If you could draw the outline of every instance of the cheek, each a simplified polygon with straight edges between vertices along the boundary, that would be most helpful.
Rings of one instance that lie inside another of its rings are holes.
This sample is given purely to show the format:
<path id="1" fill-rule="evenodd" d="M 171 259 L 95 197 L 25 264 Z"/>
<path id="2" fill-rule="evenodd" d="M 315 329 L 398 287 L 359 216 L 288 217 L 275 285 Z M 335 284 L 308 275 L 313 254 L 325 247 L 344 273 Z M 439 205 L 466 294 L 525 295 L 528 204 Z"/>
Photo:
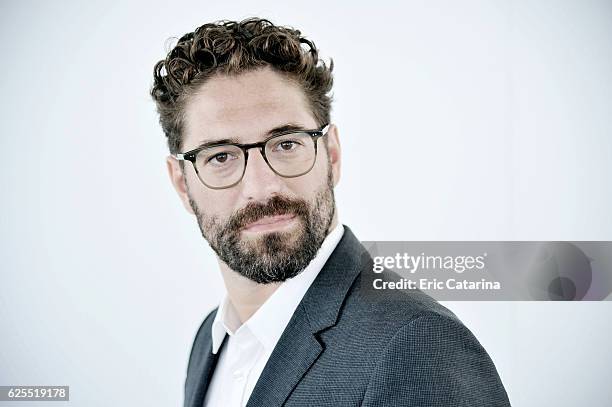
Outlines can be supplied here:
<path id="1" fill-rule="evenodd" d="M 236 193 L 233 189 L 221 190 L 212 190 L 201 184 L 201 182 L 195 176 L 188 181 L 189 189 L 189 195 L 194 202 L 201 213 L 209 217 L 224 219 L 228 218 L 231 214 L 237 200 Z"/>
<path id="2" fill-rule="evenodd" d="M 313 169 L 318 169 L 319 174 L 325 178 L 326 178 L 330 169 L 331 163 L 329 162 L 329 158 L 326 147 L 324 145 L 320 145 L 317 156 L 317 160 Z M 323 144 L 323 142 L 320 143 Z"/>
<path id="3" fill-rule="evenodd" d="M 327 185 L 327 162 L 323 165 L 317 165 L 307 174 L 301 177 L 290 179 L 287 184 L 294 195 L 298 198 L 304 199 L 308 201 L 312 201 L 318 192 Z"/>
<path id="4" fill-rule="evenodd" d="M 319 145 L 316 163 L 310 173 L 306 174 L 309 176 L 312 191 L 317 192 L 322 188 L 327 186 L 328 182 L 328 176 L 330 169 L 330 165 L 328 161 L 327 149 L 323 145 Z"/>

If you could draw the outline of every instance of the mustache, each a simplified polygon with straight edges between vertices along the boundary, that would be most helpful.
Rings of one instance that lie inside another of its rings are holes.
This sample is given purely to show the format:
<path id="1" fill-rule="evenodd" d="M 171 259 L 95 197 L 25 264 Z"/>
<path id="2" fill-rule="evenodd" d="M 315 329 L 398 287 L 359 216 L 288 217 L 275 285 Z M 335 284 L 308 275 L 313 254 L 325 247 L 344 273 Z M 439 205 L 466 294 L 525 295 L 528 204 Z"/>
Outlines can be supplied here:
<path id="1" fill-rule="evenodd" d="M 264 203 L 254 202 L 248 204 L 231 216 L 228 222 L 228 229 L 234 231 L 238 231 L 246 225 L 259 220 L 264 217 L 280 215 L 293 214 L 305 218 L 308 214 L 308 205 L 305 200 L 297 199 L 291 199 L 280 196 L 274 196 Z"/>

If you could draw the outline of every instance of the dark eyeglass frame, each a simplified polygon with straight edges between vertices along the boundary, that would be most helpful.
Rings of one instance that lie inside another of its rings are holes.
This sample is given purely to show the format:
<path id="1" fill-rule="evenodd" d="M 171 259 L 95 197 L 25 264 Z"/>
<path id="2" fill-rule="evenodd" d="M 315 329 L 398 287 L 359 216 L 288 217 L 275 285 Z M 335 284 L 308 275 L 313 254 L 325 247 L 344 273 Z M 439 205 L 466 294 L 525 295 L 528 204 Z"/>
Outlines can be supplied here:
<path id="1" fill-rule="evenodd" d="M 274 134 L 260 142 L 244 144 L 236 143 L 220 143 L 208 144 L 191 150 L 184 153 L 178 153 L 174 155 L 174 158 L 180 161 L 187 161 L 191 162 L 199 180 L 208 188 L 217 190 L 230 188 L 240 183 L 244 176 L 248 164 L 249 150 L 253 148 L 258 148 L 264 160 L 270 169 L 276 174 L 285 178 L 295 178 L 304 175 L 312 170 L 316 162 L 318 147 L 318 139 L 326 135 L 329 131 L 330 123 L 323 125 L 320 129 L 312 130 L 290 130 Z M 314 143 L 315 155 L 311 166 L 305 171 L 299 174 L 290 176 L 284 175 L 275 170 L 268 160 L 265 151 L 265 146 L 269 141 L 279 137 L 294 133 L 310 135 Z M 245 157 L 243 171 L 239 179 L 235 182 L 227 186 L 220 187 L 216 187 L 206 184 L 201 178 L 196 165 L 196 161 L 198 153 L 203 150 L 214 147 L 223 146 L 236 146 L 242 150 Z"/>

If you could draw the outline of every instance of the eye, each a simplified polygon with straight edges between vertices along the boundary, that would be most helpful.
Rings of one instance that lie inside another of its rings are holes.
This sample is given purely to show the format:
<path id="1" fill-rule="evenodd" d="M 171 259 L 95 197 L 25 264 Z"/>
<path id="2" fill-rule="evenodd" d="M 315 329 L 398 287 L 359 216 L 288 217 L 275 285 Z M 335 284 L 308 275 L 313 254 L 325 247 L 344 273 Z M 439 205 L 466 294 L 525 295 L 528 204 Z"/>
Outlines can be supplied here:
<path id="1" fill-rule="evenodd" d="M 293 147 L 294 149 L 295 144 L 293 141 L 284 141 L 279 144 L 279 148 L 283 150 L 291 150 Z"/>
<path id="2" fill-rule="evenodd" d="M 228 158 L 228 154 L 226 153 L 219 153 L 212 157 L 210 160 L 216 160 L 216 161 L 221 163 L 225 162 Z"/>
<path id="3" fill-rule="evenodd" d="M 275 145 L 273 150 L 279 152 L 286 152 L 294 150 L 302 145 L 302 143 L 296 140 L 284 140 L 280 141 Z"/>
<path id="4" fill-rule="evenodd" d="M 209 157 L 206 161 L 207 164 L 218 165 L 222 165 L 228 163 L 228 162 L 237 158 L 236 156 L 228 152 L 221 152 L 213 155 Z"/>

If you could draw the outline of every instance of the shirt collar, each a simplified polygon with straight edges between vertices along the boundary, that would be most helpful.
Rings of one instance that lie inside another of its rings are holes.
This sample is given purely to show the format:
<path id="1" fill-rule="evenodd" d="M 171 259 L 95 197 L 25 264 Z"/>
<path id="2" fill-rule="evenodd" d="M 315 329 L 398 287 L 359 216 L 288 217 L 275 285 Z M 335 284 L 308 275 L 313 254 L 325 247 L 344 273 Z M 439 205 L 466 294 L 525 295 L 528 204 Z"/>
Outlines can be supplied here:
<path id="1" fill-rule="evenodd" d="M 213 353 L 217 353 L 226 334 L 233 335 L 246 326 L 268 351 L 272 351 L 308 289 L 319 273 L 342 237 L 344 230 L 343 225 L 339 223 L 326 237 L 316 255 L 304 270 L 296 276 L 283 282 L 266 301 L 242 326 L 235 310 L 226 292 L 222 301 L 221 301 L 212 325 L 212 347 Z"/>

